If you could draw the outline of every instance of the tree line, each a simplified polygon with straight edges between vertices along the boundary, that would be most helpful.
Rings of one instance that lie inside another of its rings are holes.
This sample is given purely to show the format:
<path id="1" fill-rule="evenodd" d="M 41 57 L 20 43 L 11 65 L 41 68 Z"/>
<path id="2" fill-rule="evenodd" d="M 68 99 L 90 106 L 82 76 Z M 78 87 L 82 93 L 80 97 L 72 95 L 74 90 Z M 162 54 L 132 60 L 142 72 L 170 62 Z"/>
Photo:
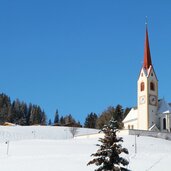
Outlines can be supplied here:
<path id="1" fill-rule="evenodd" d="M 118 104 L 116 107 L 110 106 L 99 115 L 96 115 L 98 114 L 92 112 L 89 114 L 87 116 L 85 120 L 84 127 L 87 128 L 94 128 L 101 129 L 104 125 L 108 124 L 108 123 L 111 119 L 115 119 L 113 120 L 117 121 L 117 127 L 118 129 L 122 129 L 123 128 L 123 124 L 122 122 L 125 117 L 126 117 L 130 110 L 131 109 L 126 107 L 125 109 L 121 106 L 123 105 Z"/>
<path id="2" fill-rule="evenodd" d="M 123 128 L 123 124 L 122 122 L 123 120 L 129 112 L 130 110 L 130 108 L 123 108 L 122 105 L 118 104 L 116 107 L 110 106 L 100 114 L 99 115 L 93 112 L 90 113 L 86 116 L 85 121 L 83 125 L 81 125 L 79 121 L 77 122 L 73 117 L 71 114 L 64 116 L 59 117 L 59 114 L 57 109 L 55 115 L 54 120 L 54 125 L 61 126 L 69 126 L 91 128 L 101 129 L 104 125 L 108 123 L 112 118 L 117 121 L 117 128 L 121 129 Z M 51 119 L 49 122 L 50 126 L 51 124 Z"/>
<path id="3" fill-rule="evenodd" d="M 45 125 L 46 123 L 46 115 L 39 105 L 31 104 L 31 102 L 28 106 L 25 102 L 22 101 L 22 102 L 18 99 L 11 101 L 10 97 L 3 93 L 1 93 L 0 96 L 0 123 L 1 125 L 5 123 L 6 122 L 8 122 L 20 125 Z"/>
<path id="4" fill-rule="evenodd" d="M 30 103 L 29 105 L 24 102 L 17 99 L 13 101 L 11 101 L 10 97 L 3 93 L 1 93 L 0 96 L 0 123 L 1 125 L 7 122 L 13 123 L 19 125 L 47 125 L 47 118 L 46 114 L 43 109 L 42 111 L 41 106 Z M 54 121 L 49 120 L 48 125 L 61 126 L 79 127 L 92 128 L 101 129 L 104 125 L 108 123 L 111 118 L 112 118 L 117 121 L 119 129 L 123 128 L 122 120 L 124 119 L 130 110 L 130 108 L 124 108 L 119 104 L 115 107 L 111 106 L 104 110 L 101 114 L 97 114 L 93 112 L 90 113 L 86 115 L 85 121 L 82 126 L 79 121 L 78 121 L 70 114 L 64 116 L 60 116 L 58 110 L 56 110 L 54 117 Z"/>
<path id="5" fill-rule="evenodd" d="M 69 114 L 65 116 L 59 116 L 58 110 L 56 110 L 54 120 L 54 124 L 52 125 L 57 126 L 63 126 L 78 127 L 82 127 L 82 126 L 80 122 L 75 120 L 73 116 L 70 114 Z M 51 125 L 52 124 L 50 119 L 49 121 L 49 125 Z"/>

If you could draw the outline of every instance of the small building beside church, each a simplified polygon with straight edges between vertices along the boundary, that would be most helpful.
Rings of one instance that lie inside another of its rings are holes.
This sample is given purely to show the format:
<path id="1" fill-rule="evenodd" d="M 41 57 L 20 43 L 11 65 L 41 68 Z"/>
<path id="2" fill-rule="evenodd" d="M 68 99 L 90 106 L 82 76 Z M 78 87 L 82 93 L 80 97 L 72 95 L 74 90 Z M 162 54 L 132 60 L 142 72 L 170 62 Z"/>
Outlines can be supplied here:
<path id="1" fill-rule="evenodd" d="M 126 129 L 130 129 L 147 130 L 160 131 L 167 132 L 171 132 L 171 104 L 167 103 L 164 99 L 159 99 L 158 96 L 158 81 L 157 76 L 154 69 L 150 52 L 150 47 L 149 42 L 147 24 L 146 26 L 145 41 L 144 56 L 143 65 L 140 71 L 137 83 L 137 107 L 132 108 L 131 110 L 123 121 L 125 130 Z"/>

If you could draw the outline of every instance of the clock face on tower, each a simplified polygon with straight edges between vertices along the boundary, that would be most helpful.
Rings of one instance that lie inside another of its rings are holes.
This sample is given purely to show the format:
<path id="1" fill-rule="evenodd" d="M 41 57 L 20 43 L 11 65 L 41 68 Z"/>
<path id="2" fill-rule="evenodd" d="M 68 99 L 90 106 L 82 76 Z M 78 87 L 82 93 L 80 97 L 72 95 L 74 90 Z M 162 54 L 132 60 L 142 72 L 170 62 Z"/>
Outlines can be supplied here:
<path id="1" fill-rule="evenodd" d="M 152 105 L 156 106 L 157 104 L 157 96 L 153 95 L 149 95 L 149 101 L 150 105 Z"/>
<path id="2" fill-rule="evenodd" d="M 145 96 L 140 96 L 139 101 L 140 104 L 144 104 L 145 102 Z"/>

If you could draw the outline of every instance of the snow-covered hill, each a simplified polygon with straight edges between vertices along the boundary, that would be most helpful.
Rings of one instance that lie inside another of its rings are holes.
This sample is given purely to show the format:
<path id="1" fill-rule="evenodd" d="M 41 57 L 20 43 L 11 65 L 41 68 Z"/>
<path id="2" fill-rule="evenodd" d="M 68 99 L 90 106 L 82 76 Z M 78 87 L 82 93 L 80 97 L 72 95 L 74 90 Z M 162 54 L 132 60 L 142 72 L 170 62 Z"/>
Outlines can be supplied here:
<path id="1" fill-rule="evenodd" d="M 0 166 L 1 170 L 6 171 L 40 171 L 68 171 L 66 170 L 75 171 L 93 171 L 95 168 L 95 166 L 86 166 L 87 162 L 91 159 L 90 155 L 97 150 L 96 143 L 98 143 L 98 137 L 90 138 L 91 136 L 84 137 L 84 139 L 73 139 L 68 127 L 43 127 L 39 126 L 29 127 L 22 127 L 18 126 L 16 127 L 0 127 Z M 129 168 L 133 171 L 169 171 L 170 169 L 169 161 L 171 161 L 171 141 L 160 139 L 148 137 L 136 137 L 137 148 L 137 152 L 135 155 L 135 136 L 123 135 L 124 141 L 123 146 L 128 148 L 130 154 L 126 158 L 130 161 Z M 78 133 L 79 135 L 86 134 L 95 133 L 99 130 L 79 129 Z M 9 148 L 8 155 L 7 154 L 8 144 Z M 9 140 L 9 144 L 4 142 Z"/>

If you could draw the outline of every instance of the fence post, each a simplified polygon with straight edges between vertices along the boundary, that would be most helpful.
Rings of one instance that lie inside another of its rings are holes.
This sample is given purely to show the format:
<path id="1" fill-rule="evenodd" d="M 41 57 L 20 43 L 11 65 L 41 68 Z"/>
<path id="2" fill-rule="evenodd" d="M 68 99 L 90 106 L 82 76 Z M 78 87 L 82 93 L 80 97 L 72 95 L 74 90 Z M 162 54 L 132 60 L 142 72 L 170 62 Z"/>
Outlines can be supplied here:
<path id="1" fill-rule="evenodd" d="M 7 147 L 7 156 L 9 152 L 9 140 L 6 141 Z"/>

